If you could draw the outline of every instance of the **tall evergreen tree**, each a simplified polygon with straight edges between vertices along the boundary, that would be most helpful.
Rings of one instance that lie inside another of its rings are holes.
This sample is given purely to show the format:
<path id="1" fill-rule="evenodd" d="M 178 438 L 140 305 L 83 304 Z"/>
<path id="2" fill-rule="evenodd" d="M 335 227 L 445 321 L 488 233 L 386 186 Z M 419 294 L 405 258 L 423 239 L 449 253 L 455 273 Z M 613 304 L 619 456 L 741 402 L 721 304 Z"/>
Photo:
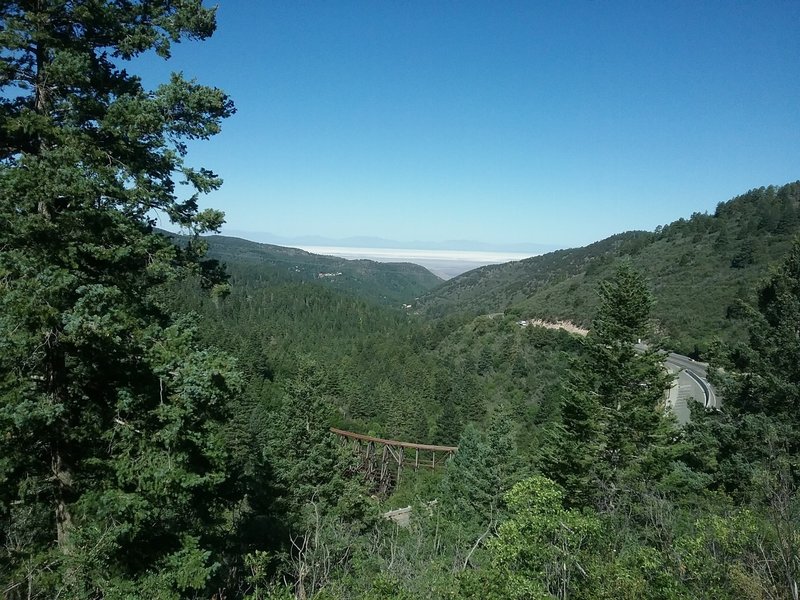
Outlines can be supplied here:
<path id="1" fill-rule="evenodd" d="M 561 392 L 559 419 L 546 424 L 540 463 L 542 471 L 566 490 L 566 502 L 573 506 L 589 506 L 597 492 L 596 467 L 600 459 L 601 445 L 602 413 L 600 404 L 594 391 L 594 379 L 586 367 L 577 360 L 573 360 L 571 370 Z"/>
<path id="2" fill-rule="evenodd" d="M 465 427 L 458 442 L 458 451 L 449 462 L 441 484 L 444 502 L 453 520 L 463 522 L 479 530 L 495 518 L 501 499 L 500 491 L 493 486 L 491 449 L 473 423 Z"/>
<path id="3" fill-rule="evenodd" d="M 612 278 L 602 283 L 599 289 L 600 303 L 587 340 L 587 360 L 580 363 L 565 391 L 561 409 L 561 423 L 553 426 L 550 442 L 544 452 L 546 472 L 575 495 L 570 501 L 580 504 L 593 498 L 593 502 L 603 504 L 611 502 L 627 469 L 634 467 L 638 477 L 644 468 L 650 469 L 649 452 L 664 441 L 670 430 L 669 421 L 665 419 L 663 401 L 671 379 L 661 364 L 661 358 L 654 348 L 637 349 L 637 343 L 647 338 L 650 324 L 649 317 L 652 299 L 643 277 L 626 263 L 621 263 Z"/>
<path id="4" fill-rule="evenodd" d="M 742 312 L 750 329 L 747 341 L 731 349 L 719 352 L 714 362 L 719 369 L 713 374 L 723 399 L 722 410 L 700 416 L 697 425 L 690 430 L 691 441 L 700 446 L 706 440 L 705 449 L 710 459 L 706 469 L 716 480 L 717 485 L 764 517 L 758 528 L 758 553 L 771 568 L 760 575 L 761 583 L 775 597 L 797 598 L 800 578 L 797 542 L 800 538 L 800 506 L 797 493 L 800 476 L 800 418 L 797 410 L 800 405 L 800 254 L 800 239 L 796 239 L 784 262 L 773 270 L 757 292 L 755 306 L 742 306 Z"/>
<path id="5" fill-rule="evenodd" d="M 502 494 L 509 490 L 513 484 L 523 478 L 523 467 L 516 439 L 516 429 L 511 411 L 507 405 L 500 405 L 495 411 L 492 416 L 487 430 L 488 462 L 491 475 L 491 483 L 496 494 Z"/>
<path id="6" fill-rule="evenodd" d="M 270 436 L 265 445 L 264 451 L 273 470 L 281 498 L 282 510 L 299 523 L 306 506 L 313 501 L 329 508 L 338 501 L 345 482 L 346 465 L 341 460 L 338 441 L 329 431 L 334 415 L 333 397 L 328 393 L 325 371 L 309 358 L 301 358 L 297 375 L 287 383 L 287 388 L 279 408 L 274 414 L 270 427 Z"/>
<path id="7" fill-rule="evenodd" d="M 800 237 L 795 242 L 783 263 L 775 269 L 758 291 L 756 307 L 745 306 L 743 312 L 749 326 L 748 340 L 718 358 L 725 370 L 716 374 L 724 400 L 723 411 L 711 424 L 719 444 L 720 476 L 728 490 L 747 489 L 761 467 L 772 469 L 781 466 L 796 484 L 800 470 L 800 418 L 797 411 L 800 406 L 800 261 Z"/>
<path id="8" fill-rule="evenodd" d="M 460 416 L 453 400 L 449 398 L 441 398 L 442 413 L 437 417 L 434 442 L 441 445 L 456 445 L 463 428 Z"/>
<path id="9" fill-rule="evenodd" d="M 610 280 L 602 283 L 600 289 L 600 304 L 589 335 L 591 350 L 590 367 L 596 378 L 596 391 L 604 413 L 604 464 L 613 471 L 624 468 L 637 458 L 664 433 L 664 420 L 663 402 L 672 377 L 664 370 L 659 353 L 652 347 L 637 352 L 636 343 L 647 338 L 650 331 L 650 311 L 653 301 L 644 278 L 627 263 L 622 263 Z"/>
<path id="10" fill-rule="evenodd" d="M 157 285 L 175 278 L 202 253 L 196 242 L 180 251 L 152 231 L 154 210 L 196 233 L 218 228 L 223 213 L 198 210 L 197 197 L 221 184 L 214 172 L 185 165 L 186 141 L 213 136 L 234 107 L 224 93 L 176 75 L 152 92 L 144 89 L 139 78 L 125 71 L 125 62 L 150 49 L 167 59 L 173 42 L 210 37 L 215 27 L 214 11 L 193 0 L 178 2 L 41 1 L 0 3 L 0 346 L 0 581 L 38 597 L 169 597 L 205 588 L 216 569 L 211 547 L 218 547 L 236 495 L 222 430 L 227 401 L 242 386 L 228 356 L 198 347 L 190 322 L 173 320 L 158 300 Z M 195 194 L 179 198 L 173 178 L 177 173 Z"/>

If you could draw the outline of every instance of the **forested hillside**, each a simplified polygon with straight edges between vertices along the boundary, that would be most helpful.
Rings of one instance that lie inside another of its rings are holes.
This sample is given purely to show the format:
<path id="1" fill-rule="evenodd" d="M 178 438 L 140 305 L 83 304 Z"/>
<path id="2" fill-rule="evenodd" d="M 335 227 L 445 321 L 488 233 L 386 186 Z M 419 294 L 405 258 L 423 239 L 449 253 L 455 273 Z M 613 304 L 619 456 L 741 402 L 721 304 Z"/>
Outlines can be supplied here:
<path id="1" fill-rule="evenodd" d="M 800 231 L 800 182 L 756 189 L 718 205 L 713 215 L 696 213 L 650 232 L 631 232 L 619 234 L 582 248 L 559 251 L 517 262 L 483 267 L 448 281 L 423 298 L 419 307 L 426 315 L 439 316 L 461 311 L 474 315 L 505 311 L 523 318 L 567 319 L 587 326 L 597 305 L 596 284 L 611 273 L 619 261 L 626 260 L 647 275 L 656 301 L 653 311 L 659 333 L 669 346 L 685 353 L 704 351 L 712 338 L 741 339 L 742 331 L 733 318 L 740 300 L 751 300 L 755 283 L 767 274 L 769 266 L 786 253 L 794 236 Z"/>
<path id="2" fill-rule="evenodd" d="M 239 281 L 249 285 L 294 282 L 319 282 L 334 290 L 350 292 L 365 299 L 395 306 L 412 303 L 418 297 L 443 281 L 422 266 L 409 263 L 385 263 L 368 260 L 348 260 L 331 256 L 317 255 L 297 249 L 253 242 L 236 238 L 215 235 L 202 238 L 208 245 L 207 257 L 225 264 L 234 284 Z"/>
<path id="3" fill-rule="evenodd" d="M 207 341 L 236 355 L 251 390 L 246 394 L 254 401 L 266 401 L 281 393 L 280 383 L 292 378 L 303 363 L 312 359 L 336 391 L 337 425 L 386 436 L 432 443 L 453 443 L 468 422 L 484 424 L 496 405 L 514 406 L 520 420 L 538 414 L 543 403 L 552 403 L 559 377 L 567 368 L 566 351 L 581 347 L 568 333 L 537 328 L 524 329 L 510 318 L 441 321 L 430 325 L 400 309 L 390 308 L 332 289 L 320 282 L 264 284 L 259 278 L 239 280 L 224 300 L 198 293 L 196 280 L 168 290 L 171 305 L 198 313 L 202 331 Z"/>
<path id="4" fill-rule="evenodd" d="M 151 91 L 127 64 L 146 52 L 166 59 L 178 41 L 207 39 L 216 27 L 215 11 L 198 2 L 1 2 L 0 57 L 0 386 L 0 596 L 13 600 L 51 599 L 270 600 L 792 599 L 797 600 L 800 564 L 800 239 L 789 241 L 798 224 L 798 184 L 758 190 L 720 206 L 714 216 L 698 215 L 651 233 L 625 234 L 586 248 L 476 272 L 447 287 L 427 304 L 434 320 L 399 307 L 397 303 L 436 282 L 416 267 L 352 263 L 231 240 L 203 240 L 224 223 L 221 211 L 200 209 L 196 198 L 222 184 L 214 172 L 185 163 L 190 141 L 210 139 L 235 108 L 223 91 L 177 75 Z M 738 325 L 738 342 L 715 344 L 710 373 L 725 400 L 721 411 L 694 403 L 690 423 L 679 427 L 666 401 L 671 382 L 657 344 L 663 333 L 706 341 L 717 317 L 706 305 L 734 295 L 749 301 L 726 312 Z M 591 323 L 586 337 L 518 322 L 529 310 Z M 427 463 L 395 441 L 448 444 L 448 460 Z M 356 446 L 331 432 L 331 425 L 396 440 Z M 154 229 L 153 210 L 192 234 L 178 240 Z M 394 522 L 385 511 L 408 506 L 407 523 Z M 188 185 L 188 197 L 176 195 L 177 176 Z M 686 299 L 671 314 L 665 298 Z M 647 350 L 636 348 L 640 337 L 655 341 Z M 519 268 L 536 277 L 515 280 Z"/>
<path id="5" fill-rule="evenodd" d="M 314 285 L 286 284 L 258 294 L 244 285 L 223 302 L 198 295 L 190 285 L 175 292 L 178 303 L 194 302 L 208 339 L 238 356 L 247 382 L 234 411 L 233 430 L 244 469 L 264 486 L 254 498 L 243 542 L 249 547 L 288 552 L 283 560 L 257 551 L 247 557 L 252 572 L 243 583 L 251 598 L 601 598 L 792 597 L 780 577 L 796 578 L 795 555 L 779 541 L 798 532 L 793 474 L 796 420 L 789 412 L 798 392 L 795 381 L 797 341 L 791 332 L 800 300 L 800 242 L 764 287 L 754 289 L 758 307 L 742 312 L 748 343 L 717 355 L 725 371 L 718 381 L 727 403 L 725 413 L 693 412 L 693 423 L 680 430 L 664 409 L 663 392 L 669 384 L 656 353 L 635 353 L 634 342 L 651 332 L 649 281 L 624 262 L 595 291 L 599 299 L 589 338 L 518 324 L 514 317 L 501 315 L 426 321 Z M 459 446 L 457 456 L 440 472 L 405 470 L 402 485 L 387 497 L 376 497 L 370 481 L 358 478 L 352 454 L 341 452 L 326 428 L 332 424 L 364 433 Z M 412 505 L 412 523 L 407 529 L 378 519 L 375 511 Z M 300 550 L 286 542 L 294 534 L 307 541 Z M 747 376 L 759 372 L 757 393 Z M 767 435 L 776 446 L 758 443 Z"/>

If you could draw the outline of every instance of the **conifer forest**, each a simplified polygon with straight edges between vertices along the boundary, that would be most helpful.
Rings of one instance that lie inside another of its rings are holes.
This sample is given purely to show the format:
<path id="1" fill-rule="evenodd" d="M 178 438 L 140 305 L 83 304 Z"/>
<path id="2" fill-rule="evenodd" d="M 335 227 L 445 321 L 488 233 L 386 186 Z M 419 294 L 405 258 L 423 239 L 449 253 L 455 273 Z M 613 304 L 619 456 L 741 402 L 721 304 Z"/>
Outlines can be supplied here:
<path id="1" fill-rule="evenodd" d="M 344 261 L 214 235 L 225 221 L 221 210 L 201 208 L 201 197 L 222 185 L 213 165 L 195 165 L 191 148 L 208 146 L 237 108 L 227 93 L 176 73 L 151 90 L 137 73 L 140 57 L 151 52 L 166 61 L 181 40 L 205 41 L 216 30 L 215 11 L 198 0 L 135 2 L 40 0 L 0 3 L 0 598 L 21 599 L 408 600 L 639 599 L 799 600 L 800 591 L 800 181 L 755 189 L 652 231 L 626 232 L 587 246 L 468 272 L 445 283 L 416 265 Z M 683 423 L 671 411 L 675 374 L 663 362 L 670 351 L 703 365 L 717 401 L 689 397 Z M 174 225 L 172 234 L 157 227 L 156 213 Z M 572 322 L 577 332 L 552 324 Z"/>

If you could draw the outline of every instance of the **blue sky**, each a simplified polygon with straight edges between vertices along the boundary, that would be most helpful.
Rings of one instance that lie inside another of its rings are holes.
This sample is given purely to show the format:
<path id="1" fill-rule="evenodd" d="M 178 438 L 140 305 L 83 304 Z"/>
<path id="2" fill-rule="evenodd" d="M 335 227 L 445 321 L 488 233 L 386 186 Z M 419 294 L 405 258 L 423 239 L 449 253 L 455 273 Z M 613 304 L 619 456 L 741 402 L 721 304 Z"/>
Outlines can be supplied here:
<path id="1" fill-rule="evenodd" d="M 154 84 L 175 69 L 227 90 L 239 109 L 215 139 L 193 146 L 190 162 L 220 172 L 226 184 L 203 202 L 226 211 L 229 230 L 265 231 L 284 236 L 312 234 L 337 238 L 366 235 L 405 240 L 469 239 L 493 243 L 539 243 L 563 246 L 582 245 L 620 231 L 652 228 L 698 211 L 713 211 L 716 204 L 758 186 L 787 183 L 800 176 L 800 2 L 681 2 L 471 2 L 467 1 L 257 2 L 220 1 L 217 33 L 209 42 L 181 44 L 168 64 L 144 60 L 145 83 Z"/>

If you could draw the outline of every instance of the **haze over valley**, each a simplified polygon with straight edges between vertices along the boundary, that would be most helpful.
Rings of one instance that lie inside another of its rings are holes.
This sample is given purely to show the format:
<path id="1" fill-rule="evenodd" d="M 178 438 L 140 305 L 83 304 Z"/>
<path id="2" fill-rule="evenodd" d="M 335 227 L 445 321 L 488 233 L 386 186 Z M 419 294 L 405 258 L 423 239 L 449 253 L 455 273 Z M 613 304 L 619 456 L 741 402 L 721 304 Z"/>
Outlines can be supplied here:
<path id="1" fill-rule="evenodd" d="M 528 258 L 532 254 L 518 253 L 477 251 L 400 249 L 394 248 L 356 248 L 329 246 L 298 246 L 304 250 L 316 254 L 337 256 L 348 259 L 367 259 L 382 262 L 409 262 L 423 266 L 439 277 L 446 280 L 478 267 L 491 264 L 496 264 Z"/>
<path id="2" fill-rule="evenodd" d="M 463 240 L 410 242 L 363 236 L 341 239 L 318 236 L 297 236 L 289 237 L 266 233 L 232 230 L 226 227 L 224 232 L 228 235 L 252 241 L 302 249 L 314 254 L 335 256 L 348 259 L 367 259 L 382 262 L 411 262 L 427 268 L 433 273 L 446 280 L 481 266 L 525 259 L 558 248 L 553 244 L 491 243 Z"/>

